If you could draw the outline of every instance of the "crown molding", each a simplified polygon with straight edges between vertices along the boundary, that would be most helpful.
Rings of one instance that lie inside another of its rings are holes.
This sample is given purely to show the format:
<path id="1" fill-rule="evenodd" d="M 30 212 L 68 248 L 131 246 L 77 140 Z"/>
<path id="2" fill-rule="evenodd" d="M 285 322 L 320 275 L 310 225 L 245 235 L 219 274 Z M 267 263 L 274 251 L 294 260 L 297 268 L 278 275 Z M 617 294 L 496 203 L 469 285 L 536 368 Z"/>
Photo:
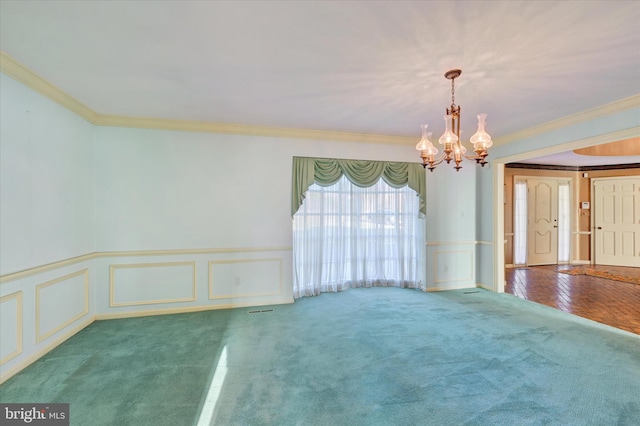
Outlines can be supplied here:
<path id="1" fill-rule="evenodd" d="M 585 147 L 597 145 L 619 140 L 623 140 L 640 136 L 640 126 L 634 127 L 591 137 L 577 140 L 559 145 L 553 145 L 541 149 L 528 151 L 517 154 L 501 157 L 494 158 L 494 162 L 497 161 L 501 164 L 517 162 L 531 158 L 554 154 L 560 152 L 569 151 Z"/>
<path id="2" fill-rule="evenodd" d="M 10 77 L 80 116 L 94 125 L 180 131 L 215 133 L 289 138 L 371 143 L 398 144 L 406 145 L 415 143 L 415 137 L 332 131 L 309 129 L 287 128 L 251 125 L 204 122 L 193 121 L 107 115 L 99 114 L 47 81 L 36 73 L 19 63 L 4 52 L 0 51 L 0 71 Z"/>
<path id="3" fill-rule="evenodd" d="M 88 107 L 44 79 L 0 50 L 0 71 L 10 77 L 48 98 L 78 115 L 93 124 L 97 124 L 99 115 Z"/>
<path id="4" fill-rule="evenodd" d="M 606 116 L 626 110 L 640 107 L 640 93 L 632 96 L 625 98 L 600 106 L 538 125 L 512 133 L 494 140 L 494 146 L 498 146 L 529 138 L 540 134 L 547 133 L 562 128 Z"/>
<path id="5" fill-rule="evenodd" d="M 310 129 L 288 128 L 242 124 L 220 123 L 180 120 L 104 115 L 99 115 L 96 125 L 105 126 L 182 131 L 230 134 L 269 137 L 277 137 L 301 139 L 314 139 L 353 142 L 397 144 L 409 145 L 415 143 L 415 137 L 348 132 L 330 131 Z"/>
<path id="6" fill-rule="evenodd" d="M 412 145 L 416 143 L 416 137 L 318 130 L 314 129 L 285 128 L 254 125 L 219 123 L 152 118 L 117 116 L 99 114 L 58 88 L 5 53 L 0 50 L 0 71 L 28 87 L 80 116 L 94 125 L 180 131 L 199 132 L 304 139 L 372 143 Z M 582 122 L 640 106 L 640 94 L 627 98 L 523 130 L 495 139 L 493 145 L 498 146 Z"/>

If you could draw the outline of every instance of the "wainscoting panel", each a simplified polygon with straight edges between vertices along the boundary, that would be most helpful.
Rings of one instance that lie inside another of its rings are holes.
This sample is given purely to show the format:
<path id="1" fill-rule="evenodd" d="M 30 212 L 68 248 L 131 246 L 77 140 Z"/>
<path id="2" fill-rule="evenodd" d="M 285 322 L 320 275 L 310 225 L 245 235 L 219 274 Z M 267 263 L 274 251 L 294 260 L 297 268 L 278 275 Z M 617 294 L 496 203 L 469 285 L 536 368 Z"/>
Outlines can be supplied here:
<path id="1" fill-rule="evenodd" d="M 41 342 L 89 313 L 89 269 L 84 269 L 35 286 L 36 288 L 36 338 L 37 344 Z"/>
<path id="2" fill-rule="evenodd" d="M 434 263 L 435 267 L 434 272 L 434 283 L 444 283 L 458 281 L 468 281 L 473 279 L 473 268 L 474 254 L 473 250 L 458 250 L 456 251 L 436 251 L 434 254 Z"/>
<path id="3" fill-rule="evenodd" d="M 255 259 L 214 260 L 209 261 L 209 299 L 213 300 L 224 299 L 231 299 L 266 296 L 274 296 L 282 294 L 283 286 L 283 265 L 282 258 L 273 258 Z"/>
<path id="4" fill-rule="evenodd" d="M 478 241 L 448 241 L 444 242 L 427 242 L 427 291 L 434 291 L 476 287 L 476 270 L 475 265 Z"/>
<path id="5" fill-rule="evenodd" d="M 22 316 L 23 306 L 23 291 L 18 291 L 0 298 L 0 365 L 4 364 L 22 353 L 23 327 L 23 320 Z"/>
<path id="6" fill-rule="evenodd" d="M 196 261 L 183 261 L 181 262 L 139 263 L 125 264 L 111 264 L 109 280 L 110 286 L 110 307 L 128 306 L 182 302 L 192 302 L 196 300 Z"/>
<path id="7" fill-rule="evenodd" d="M 0 276 L 0 384 L 5 381 L 96 320 L 120 318 L 292 303 L 292 247 L 250 247 L 246 248 L 231 248 L 160 250 L 91 253 L 9 274 Z"/>
<path id="8" fill-rule="evenodd" d="M 62 343 L 94 321 L 95 313 L 94 261 L 91 255 L 83 255 L 70 259 L 65 259 L 45 265 L 37 265 L 30 269 L 1 276 L 0 285 L 0 384 L 37 360 L 43 355 Z"/>

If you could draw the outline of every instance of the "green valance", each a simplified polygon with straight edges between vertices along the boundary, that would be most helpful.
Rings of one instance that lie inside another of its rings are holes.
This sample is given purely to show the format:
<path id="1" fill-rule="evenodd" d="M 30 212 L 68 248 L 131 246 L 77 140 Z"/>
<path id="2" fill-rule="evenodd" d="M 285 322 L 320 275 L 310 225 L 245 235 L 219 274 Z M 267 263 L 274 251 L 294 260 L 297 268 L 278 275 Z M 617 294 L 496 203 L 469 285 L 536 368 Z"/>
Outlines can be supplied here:
<path id="1" fill-rule="evenodd" d="M 356 160 L 349 160 L 301 157 L 293 157 L 292 208 L 291 213 L 293 217 L 305 199 L 305 193 L 314 182 L 322 186 L 329 186 L 335 184 L 343 174 L 355 185 L 362 187 L 369 187 L 373 185 L 381 178 L 392 187 L 399 188 L 407 185 L 416 192 L 420 199 L 420 206 L 419 213 L 422 218 L 426 212 L 426 195 L 425 170 L 421 164 L 414 163 Z"/>

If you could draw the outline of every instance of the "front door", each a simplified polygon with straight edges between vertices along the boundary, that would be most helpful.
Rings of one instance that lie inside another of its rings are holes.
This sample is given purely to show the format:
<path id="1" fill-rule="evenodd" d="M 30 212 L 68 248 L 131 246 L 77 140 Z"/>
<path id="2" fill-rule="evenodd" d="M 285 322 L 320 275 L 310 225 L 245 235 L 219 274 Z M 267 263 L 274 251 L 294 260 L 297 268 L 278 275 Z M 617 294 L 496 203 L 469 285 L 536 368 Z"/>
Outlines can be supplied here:
<path id="1" fill-rule="evenodd" d="M 557 180 L 545 179 L 527 179 L 528 193 L 528 246 L 527 265 L 533 265 L 554 264 L 558 264 L 558 184 Z"/>
<path id="2" fill-rule="evenodd" d="M 640 267 L 640 177 L 631 177 L 629 178 L 594 180 L 595 203 L 594 218 L 595 233 L 594 250 L 596 264 Z"/>

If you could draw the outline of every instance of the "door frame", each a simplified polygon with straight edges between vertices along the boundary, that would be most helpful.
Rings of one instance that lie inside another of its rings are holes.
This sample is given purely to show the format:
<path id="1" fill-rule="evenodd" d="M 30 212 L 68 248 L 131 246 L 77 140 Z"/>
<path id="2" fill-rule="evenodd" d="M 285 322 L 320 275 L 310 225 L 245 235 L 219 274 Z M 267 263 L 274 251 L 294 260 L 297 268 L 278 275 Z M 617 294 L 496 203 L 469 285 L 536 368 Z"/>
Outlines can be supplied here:
<path id="1" fill-rule="evenodd" d="M 574 240 L 574 232 L 576 232 L 577 226 L 577 222 L 575 216 L 576 212 L 575 207 L 576 203 L 574 177 L 570 176 L 564 177 L 559 177 L 539 175 L 540 176 L 524 175 L 513 175 L 513 180 L 512 191 L 515 191 L 515 186 L 516 182 L 523 182 L 527 183 L 527 189 L 529 189 L 528 184 L 528 179 L 545 180 L 554 180 L 558 183 L 567 181 L 569 185 L 570 199 L 569 213 L 570 243 L 569 262 L 566 264 L 571 264 L 576 252 L 577 243 Z M 512 195 L 512 221 L 515 216 L 515 197 Z M 527 251 L 527 261 L 524 266 L 528 266 L 529 256 L 528 249 Z M 513 265 L 515 268 L 515 256 L 512 252 Z M 514 236 L 512 247 L 515 251 L 515 235 Z M 528 237 L 529 225 L 527 225 L 527 239 Z M 515 228 L 513 228 L 513 233 L 515 234 Z"/>
<path id="2" fill-rule="evenodd" d="M 590 202 L 591 206 L 590 225 L 591 238 L 590 239 L 590 264 L 593 265 L 597 263 L 595 263 L 596 257 L 596 249 L 595 245 L 596 243 L 595 220 L 596 205 L 595 188 L 595 182 L 599 181 L 616 180 L 624 180 L 627 176 L 613 176 L 609 177 L 592 178 L 590 182 Z M 628 177 L 629 178 L 640 178 L 636 174 Z"/>
<path id="3" fill-rule="evenodd" d="M 640 126 L 631 128 L 617 131 L 566 143 L 562 143 L 536 150 L 494 158 L 490 165 L 493 171 L 492 179 L 493 185 L 492 191 L 493 197 L 493 281 L 492 290 L 500 293 L 504 292 L 505 277 L 504 244 L 505 238 L 504 215 L 504 199 L 505 163 L 515 162 L 541 156 L 563 152 L 630 138 L 640 136 Z"/>

